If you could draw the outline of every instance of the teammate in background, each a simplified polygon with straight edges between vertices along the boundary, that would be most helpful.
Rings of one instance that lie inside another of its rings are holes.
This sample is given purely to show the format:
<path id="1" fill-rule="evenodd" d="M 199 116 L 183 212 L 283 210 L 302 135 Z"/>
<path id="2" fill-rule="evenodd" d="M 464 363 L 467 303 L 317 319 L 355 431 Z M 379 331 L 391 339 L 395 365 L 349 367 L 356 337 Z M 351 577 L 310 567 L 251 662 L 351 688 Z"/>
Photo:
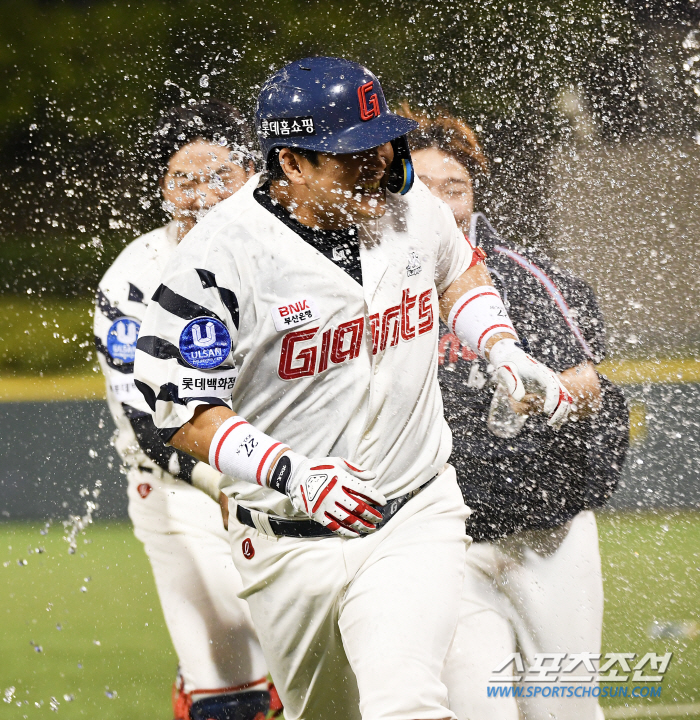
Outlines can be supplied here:
<path id="1" fill-rule="evenodd" d="M 542 393 L 551 423 L 563 422 L 571 400 L 554 373 L 518 349 L 508 316 L 480 260 L 464 240 L 449 209 L 418 182 L 411 191 L 413 176 L 406 135 L 417 124 L 389 112 L 377 78 L 361 66 L 343 59 L 315 57 L 288 64 L 264 83 L 258 100 L 256 127 L 268 172 L 213 209 L 179 246 L 147 311 L 136 351 L 135 375 L 163 439 L 228 475 L 231 548 L 258 633 L 289 720 L 343 718 L 422 720 L 452 718 L 440 674 L 456 624 L 463 578 L 466 510 L 451 467 L 445 464 L 452 448 L 437 381 L 438 310 L 455 322 L 457 335 L 491 360 L 517 397 L 523 397 L 523 381 Z"/>
<path id="2" fill-rule="evenodd" d="M 605 356 L 604 322 L 591 289 L 585 282 L 556 267 L 548 257 L 499 238 L 483 214 L 473 212 L 475 184 L 487 165 L 472 129 L 446 114 L 433 119 L 413 113 L 405 105 L 402 113 L 420 123 L 411 141 L 415 172 L 436 196 L 448 203 L 470 243 L 486 251 L 486 263 L 521 340 L 534 357 L 554 368 L 574 399 L 571 421 L 556 433 L 545 423 L 538 398 L 527 396 L 519 404 L 495 391 L 493 370 L 442 323 L 438 363 L 446 417 L 454 436 L 452 460 L 466 504 L 473 510 L 466 527 L 474 542 L 469 549 L 458 630 L 443 675 L 449 690 L 451 708 L 461 720 L 550 720 L 583 720 L 603 717 L 596 698 L 521 697 L 517 699 L 486 696 L 492 672 L 509 654 L 520 651 L 527 671 L 537 653 L 568 653 L 561 670 L 570 665 L 572 653 L 600 653 L 603 607 L 602 575 L 595 518 L 591 508 L 603 506 L 617 484 L 627 446 L 628 416 L 622 392 L 597 374 L 595 367 Z M 590 661 L 564 677 L 590 674 Z"/>
<path id="3" fill-rule="evenodd" d="M 236 596 L 243 586 L 231 559 L 228 541 L 221 523 L 218 505 L 195 488 L 218 487 L 220 473 L 184 453 L 166 447 L 158 435 L 144 400 L 134 385 L 133 362 L 140 325 L 164 269 L 183 237 L 212 206 L 237 191 L 254 170 L 250 149 L 251 138 L 243 119 L 233 107 L 213 99 L 173 108 L 161 118 L 152 137 L 149 156 L 167 211 L 174 217 L 170 223 L 135 240 L 118 257 L 98 286 L 95 316 L 95 340 L 107 386 L 108 403 L 117 428 L 115 443 L 127 471 L 129 511 L 136 535 L 143 543 L 152 567 L 165 619 L 180 663 L 179 677 L 172 694 L 176 720 L 205 718 L 247 720 L 266 712 L 270 701 L 266 681 L 267 670 L 246 604 Z"/>

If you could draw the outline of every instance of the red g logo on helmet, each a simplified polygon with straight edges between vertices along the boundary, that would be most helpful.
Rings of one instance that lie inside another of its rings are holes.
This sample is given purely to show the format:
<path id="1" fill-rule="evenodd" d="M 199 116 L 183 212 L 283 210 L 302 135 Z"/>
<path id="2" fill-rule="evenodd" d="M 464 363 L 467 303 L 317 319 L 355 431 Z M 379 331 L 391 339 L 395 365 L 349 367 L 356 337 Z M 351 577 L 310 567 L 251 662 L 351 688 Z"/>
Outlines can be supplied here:
<path id="1" fill-rule="evenodd" d="M 368 121 L 375 117 L 379 117 L 380 111 L 378 98 L 376 93 L 369 94 L 373 88 L 373 81 L 369 81 L 358 88 L 358 96 L 360 111 L 360 116 L 363 121 Z"/>

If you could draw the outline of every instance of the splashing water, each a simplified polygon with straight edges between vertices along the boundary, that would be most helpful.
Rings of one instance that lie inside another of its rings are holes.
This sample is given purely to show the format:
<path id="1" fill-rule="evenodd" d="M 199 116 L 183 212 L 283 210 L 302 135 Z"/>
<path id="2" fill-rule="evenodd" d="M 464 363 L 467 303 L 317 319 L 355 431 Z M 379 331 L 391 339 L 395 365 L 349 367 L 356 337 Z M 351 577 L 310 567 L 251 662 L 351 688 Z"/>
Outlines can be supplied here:
<path id="1" fill-rule="evenodd" d="M 64 532 L 67 533 L 64 538 L 69 545 L 69 554 L 75 554 L 77 547 L 77 535 L 84 530 L 87 526 L 93 522 L 92 517 L 93 513 L 98 509 L 99 505 L 94 500 L 86 500 L 86 511 L 83 516 L 77 515 L 70 515 L 68 520 L 63 520 Z"/>
<path id="2" fill-rule="evenodd" d="M 696 103 L 694 107 L 695 111 L 700 114 L 700 55 L 696 52 L 683 63 L 683 70 L 690 76 L 692 89 L 695 96 Z M 692 29 L 688 33 L 682 43 L 682 47 L 686 50 L 700 50 L 700 31 L 696 29 Z M 696 129 L 694 136 L 695 142 L 700 145 L 700 129 Z"/>

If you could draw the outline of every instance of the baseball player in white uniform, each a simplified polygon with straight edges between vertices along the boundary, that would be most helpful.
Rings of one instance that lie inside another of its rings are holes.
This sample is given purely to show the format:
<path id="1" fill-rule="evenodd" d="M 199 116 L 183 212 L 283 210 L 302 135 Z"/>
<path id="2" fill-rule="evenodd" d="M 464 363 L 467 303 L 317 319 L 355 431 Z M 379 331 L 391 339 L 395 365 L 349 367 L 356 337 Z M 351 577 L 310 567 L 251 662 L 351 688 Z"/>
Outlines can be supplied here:
<path id="1" fill-rule="evenodd" d="M 252 178 L 240 192 L 216 206 L 180 244 L 146 313 L 136 349 L 135 381 L 148 404 L 162 439 L 224 473 L 220 486 L 229 497 L 229 530 L 232 552 L 268 665 L 289 719 L 337 717 L 404 720 L 453 719 L 440 673 L 457 621 L 464 565 L 466 507 L 447 460 L 452 446 L 437 381 L 438 312 L 452 318 L 463 341 L 490 358 L 516 397 L 523 397 L 524 384 L 542 394 L 551 423 L 560 423 L 567 415 L 571 398 L 553 373 L 521 350 L 502 302 L 447 207 L 414 179 L 406 135 L 416 124 L 389 112 L 378 79 L 362 66 L 341 59 L 316 57 L 288 64 L 264 83 L 258 101 L 255 123 L 269 175 Z"/>
<path id="2" fill-rule="evenodd" d="M 431 118 L 403 107 L 403 112 L 421 125 L 410 138 L 415 171 L 436 196 L 447 201 L 471 244 L 485 252 L 487 266 L 508 307 L 513 324 L 535 357 L 547 357 L 575 399 L 575 421 L 554 434 L 537 414 L 538 405 L 514 404 L 519 414 L 511 413 L 506 426 L 493 425 L 494 388 L 485 362 L 464 346 L 446 325 L 441 328 L 438 363 L 447 421 L 453 431 L 453 461 L 466 504 L 473 510 L 466 527 L 474 541 L 468 550 L 460 618 L 443 676 L 449 691 L 450 707 L 461 720 L 591 720 L 603 717 L 597 699 L 591 693 L 601 646 L 603 611 L 602 573 L 595 517 L 590 508 L 602 506 L 617 484 L 626 449 L 628 428 L 626 407 L 621 391 L 596 373 L 595 366 L 605 354 L 604 322 L 593 293 L 585 282 L 560 269 L 543 254 L 500 238 L 482 214 L 473 212 L 475 182 L 487 163 L 470 128 L 458 119 L 445 114 Z M 517 652 L 523 667 L 515 658 L 500 674 L 493 672 Z M 530 682 L 493 682 L 491 678 L 529 678 Z M 523 692 L 519 697 L 495 692 L 515 688 Z M 570 695 L 561 685 L 581 689 Z"/>
<path id="3" fill-rule="evenodd" d="M 158 123 L 150 148 L 151 158 L 172 222 L 133 241 L 117 258 L 98 286 L 95 314 L 95 337 L 100 363 L 107 382 L 107 401 L 117 427 L 115 444 L 128 473 L 129 515 L 151 563 L 166 622 L 179 660 L 179 676 L 172 693 L 175 720 L 196 720 L 200 718 L 251 720 L 268 709 L 267 669 L 246 604 L 237 597 L 243 584 L 232 562 L 228 540 L 221 521 L 218 504 L 197 489 L 218 486 L 220 473 L 186 454 L 165 446 L 156 432 L 146 404 L 134 384 L 133 362 L 139 328 L 161 275 L 185 234 L 209 208 L 242 187 L 252 169 L 243 120 L 233 108 L 214 99 L 171 109 Z"/>

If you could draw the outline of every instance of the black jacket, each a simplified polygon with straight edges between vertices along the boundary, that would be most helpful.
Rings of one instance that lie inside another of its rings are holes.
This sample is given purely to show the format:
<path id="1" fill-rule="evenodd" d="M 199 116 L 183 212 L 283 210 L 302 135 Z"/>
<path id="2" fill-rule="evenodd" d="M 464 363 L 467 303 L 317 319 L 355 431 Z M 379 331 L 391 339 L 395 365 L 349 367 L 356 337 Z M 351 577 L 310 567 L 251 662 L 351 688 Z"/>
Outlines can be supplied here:
<path id="1" fill-rule="evenodd" d="M 562 524 L 583 509 L 603 505 L 617 486 L 628 442 L 629 420 L 624 397 L 619 389 L 601 377 L 603 408 L 595 417 L 565 424 L 558 433 L 549 428 L 543 416 L 531 417 L 517 437 L 503 440 L 489 433 L 486 423 L 494 388 L 487 374 L 487 364 L 461 345 L 443 323 L 441 330 L 438 373 L 445 407 L 445 416 L 453 432 L 453 452 L 450 462 L 455 466 L 465 501 L 473 510 L 466 530 L 476 541 L 490 540 L 523 530 L 547 528 Z M 534 357 L 558 373 L 587 361 L 597 364 L 605 357 L 604 322 L 591 288 L 582 280 L 561 269 L 545 256 L 500 239 L 483 215 L 474 216 L 471 240 L 487 252 L 487 265 L 523 344 Z"/>

